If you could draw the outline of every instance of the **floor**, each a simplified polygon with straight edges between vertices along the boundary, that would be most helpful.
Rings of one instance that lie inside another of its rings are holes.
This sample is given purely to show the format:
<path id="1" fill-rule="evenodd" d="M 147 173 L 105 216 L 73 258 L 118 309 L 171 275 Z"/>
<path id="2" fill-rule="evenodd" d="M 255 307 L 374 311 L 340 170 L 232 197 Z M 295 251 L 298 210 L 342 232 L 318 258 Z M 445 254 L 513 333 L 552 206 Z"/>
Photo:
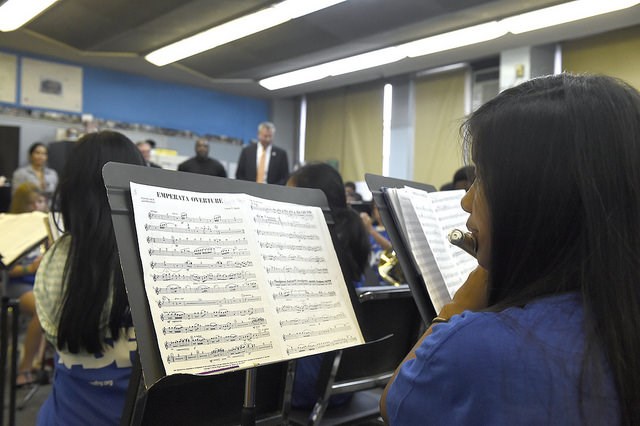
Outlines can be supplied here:
<path id="1" fill-rule="evenodd" d="M 46 400 L 51 390 L 51 384 L 38 384 L 33 386 L 23 387 L 16 390 L 16 397 L 15 426 L 28 426 L 35 425 L 38 411 L 43 402 Z M 4 418 L 4 422 L 0 422 L 0 424 L 12 426 L 9 422 L 9 404 L 10 400 L 9 395 L 9 385 L 5 385 Z"/>

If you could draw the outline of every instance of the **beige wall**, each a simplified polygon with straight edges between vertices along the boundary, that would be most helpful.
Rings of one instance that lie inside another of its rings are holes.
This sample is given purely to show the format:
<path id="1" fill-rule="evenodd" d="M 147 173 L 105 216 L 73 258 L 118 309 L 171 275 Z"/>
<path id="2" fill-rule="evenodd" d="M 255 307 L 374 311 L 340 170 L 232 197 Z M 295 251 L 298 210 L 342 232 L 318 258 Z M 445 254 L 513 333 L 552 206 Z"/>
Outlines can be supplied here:
<path id="1" fill-rule="evenodd" d="M 563 70 L 574 73 L 602 73 L 623 79 L 640 90 L 640 26 L 632 27 L 578 40 L 562 43 L 563 63 Z"/>
<path id="2" fill-rule="evenodd" d="M 378 174 L 382 173 L 382 129 L 383 85 L 379 83 L 373 85 L 351 87 L 307 96 L 307 118 L 305 156 L 305 162 L 317 161 L 338 160 L 339 170 L 344 180 L 360 181 L 364 180 L 364 174 L 368 172 Z"/>
<path id="3" fill-rule="evenodd" d="M 465 78 L 467 70 L 460 70 L 454 72 L 432 76 L 417 81 L 415 87 L 415 120 L 414 173 L 413 180 L 434 185 L 438 188 L 451 180 L 455 171 L 463 165 L 459 132 L 459 128 L 464 119 Z"/>
<path id="4" fill-rule="evenodd" d="M 308 96 L 306 161 L 337 160 L 344 180 L 362 180 L 365 172 L 382 173 L 382 108 L 383 94 L 382 83 L 371 85 L 345 88 Z M 415 81 L 415 135 L 413 180 L 432 184 L 438 187 L 451 180 L 454 172 L 463 165 L 459 132 L 459 127 L 464 119 L 464 105 L 466 69 L 428 77 Z M 568 72 L 579 73 L 587 72 L 608 74 L 623 79 L 640 90 L 640 25 L 595 36 L 562 43 L 563 69 Z"/>

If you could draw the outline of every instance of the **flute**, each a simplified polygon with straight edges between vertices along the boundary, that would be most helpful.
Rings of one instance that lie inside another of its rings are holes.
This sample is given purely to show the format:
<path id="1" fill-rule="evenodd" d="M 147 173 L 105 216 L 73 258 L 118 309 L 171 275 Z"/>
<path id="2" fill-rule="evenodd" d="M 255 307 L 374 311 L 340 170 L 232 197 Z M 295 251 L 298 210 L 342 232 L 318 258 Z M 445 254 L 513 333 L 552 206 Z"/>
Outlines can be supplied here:
<path id="1" fill-rule="evenodd" d="M 464 232 L 458 229 L 453 229 L 448 235 L 448 239 L 451 244 L 456 246 L 460 248 L 471 255 L 475 258 L 477 250 L 477 243 L 473 235 L 469 232 Z"/>

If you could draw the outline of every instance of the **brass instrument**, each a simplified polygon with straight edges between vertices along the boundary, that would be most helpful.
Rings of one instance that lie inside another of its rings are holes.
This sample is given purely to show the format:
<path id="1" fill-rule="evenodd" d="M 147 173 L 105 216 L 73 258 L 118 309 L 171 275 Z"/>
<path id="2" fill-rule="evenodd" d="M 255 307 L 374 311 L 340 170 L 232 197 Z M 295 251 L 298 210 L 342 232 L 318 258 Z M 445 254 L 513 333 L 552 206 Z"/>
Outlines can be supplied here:
<path id="1" fill-rule="evenodd" d="M 395 286 L 400 286 L 406 282 L 404 274 L 399 264 L 395 251 L 391 248 L 382 252 L 378 266 L 378 274 L 388 283 Z"/>

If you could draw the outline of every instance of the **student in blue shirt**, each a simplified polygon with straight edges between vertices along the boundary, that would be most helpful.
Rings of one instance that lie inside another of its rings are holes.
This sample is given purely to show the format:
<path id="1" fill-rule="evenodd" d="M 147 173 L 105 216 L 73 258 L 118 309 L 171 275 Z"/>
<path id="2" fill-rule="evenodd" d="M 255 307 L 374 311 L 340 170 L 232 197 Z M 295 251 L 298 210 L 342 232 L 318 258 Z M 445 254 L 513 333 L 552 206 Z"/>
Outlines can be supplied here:
<path id="1" fill-rule="evenodd" d="M 454 424 L 459 425 L 640 424 L 640 248 L 640 94 L 630 86 L 609 77 L 565 74 L 535 79 L 505 91 L 473 113 L 462 129 L 478 175 L 461 204 L 470 214 L 467 224 L 477 243 L 478 268 L 434 320 L 427 332 L 399 367 L 382 396 L 381 410 L 390 425 Z"/>

